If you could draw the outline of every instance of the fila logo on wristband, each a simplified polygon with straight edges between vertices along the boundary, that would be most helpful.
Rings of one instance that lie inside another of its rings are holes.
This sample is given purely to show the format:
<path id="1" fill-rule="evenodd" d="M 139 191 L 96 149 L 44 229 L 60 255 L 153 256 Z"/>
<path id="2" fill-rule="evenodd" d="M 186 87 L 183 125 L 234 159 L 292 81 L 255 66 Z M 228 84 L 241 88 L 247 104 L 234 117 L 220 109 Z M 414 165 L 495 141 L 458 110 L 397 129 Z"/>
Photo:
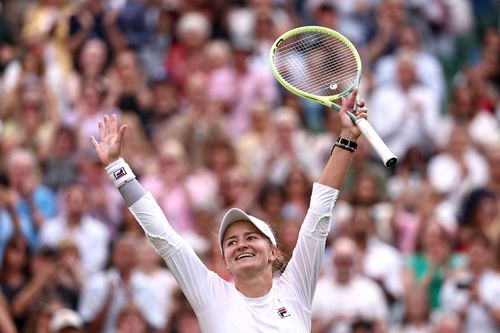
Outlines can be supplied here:
<path id="1" fill-rule="evenodd" d="M 111 181 L 112 181 L 116 188 L 119 188 L 128 182 L 135 178 L 135 176 L 129 165 L 122 159 L 124 158 L 120 158 L 108 165 L 105 169 Z"/>
<path id="2" fill-rule="evenodd" d="M 117 170 L 113 172 L 113 175 L 115 178 L 117 180 L 127 175 L 127 173 L 124 167 L 122 167 Z"/>
<path id="3" fill-rule="evenodd" d="M 279 315 L 281 318 L 285 318 L 291 316 L 291 314 L 287 311 L 285 307 L 280 307 L 282 308 L 277 309 L 277 311 Z"/>

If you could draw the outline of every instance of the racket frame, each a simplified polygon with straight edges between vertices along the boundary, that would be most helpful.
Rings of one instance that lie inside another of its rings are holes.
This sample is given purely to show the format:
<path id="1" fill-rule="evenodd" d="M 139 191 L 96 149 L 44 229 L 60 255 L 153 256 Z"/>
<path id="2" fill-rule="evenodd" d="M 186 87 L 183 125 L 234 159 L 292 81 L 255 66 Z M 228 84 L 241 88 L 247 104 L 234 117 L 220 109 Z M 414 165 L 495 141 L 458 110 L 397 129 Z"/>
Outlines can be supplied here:
<path id="1" fill-rule="evenodd" d="M 333 101 L 338 100 L 345 96 L 349 95 L 360 83 L 362 72 L 362 63 L 358 52 L 354 45 L 344 36 L 336 31 L 325 27 L 317 26 L 304 26 L 289 30 L 278 37 L 272 46 L 269 55 L 269 60 L 273 74 L 281 85 L 291 92 L 297 95 L 319 103 L 340 112 L 341 107 Z M 294 36 L 305 32 L 319 32 L 325 34 L 330 35 L 344 43 L 350 50 L 355 58 L 357 67 L 357 75 L 352 85 L 340 93 L 335 95 L 327 96 L 319 96 L 301 90 L 288 83 L 280 74 L 275 66 L 274 57 L 282 42 L 287 39 Z M 387 167 L 394 167 L 397 163 L 397 158 L 390 150 L 366 119 L 358 119 L 352 112 L 346 112 L 352 121 L 358 126 L 360 130 L 370 143 Z"/>

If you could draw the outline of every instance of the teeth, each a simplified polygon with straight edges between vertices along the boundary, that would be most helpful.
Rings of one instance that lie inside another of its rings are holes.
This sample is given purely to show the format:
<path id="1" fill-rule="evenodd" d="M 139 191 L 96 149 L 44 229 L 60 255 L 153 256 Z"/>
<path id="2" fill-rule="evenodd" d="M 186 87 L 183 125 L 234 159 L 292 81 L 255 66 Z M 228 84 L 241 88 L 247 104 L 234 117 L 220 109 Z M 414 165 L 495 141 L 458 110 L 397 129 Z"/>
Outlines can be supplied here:
<path id="1" fill-rule="evenodd" d="M 240 255 L 237 257 L 237 260 L 239 260 L 246 257 L 251 257 L 254 255 L 249 253 L 245 253 Z"/>

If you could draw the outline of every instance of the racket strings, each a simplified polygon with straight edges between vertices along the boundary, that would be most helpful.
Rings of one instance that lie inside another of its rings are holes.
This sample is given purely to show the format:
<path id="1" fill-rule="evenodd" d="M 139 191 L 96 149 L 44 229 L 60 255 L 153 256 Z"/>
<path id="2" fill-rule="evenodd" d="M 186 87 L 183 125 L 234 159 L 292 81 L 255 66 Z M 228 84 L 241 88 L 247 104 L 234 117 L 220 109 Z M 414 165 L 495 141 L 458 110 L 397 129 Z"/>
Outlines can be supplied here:
<path id="1" fill-rule="evenodd" d="M 292 75 L 285 75 L 285 80 L 292 81 L 291 84 L 296 85 L 300 85 L 302 89 L 311 93 L 318 95 L 331 95 L 335 94 L 337 90 L 343 91 L 350 87 L 354 82 L 353 73 L 357 73 L 357 64 L 352 62 L 346 66 L 344 59 L 352 53 L 346 48 L 338 53 L 338 49 L 332 52 L 327 52 L 328 56 L 320 55 L 320 59 L 319 63 L 316 59 L 317 55 L 314 51 L 310 54 L 305 54 L 306 64 L 302 63 L 299 57 L 293 56 L 292 64 L 301 71 L 302 75 L 298 76 L 292 73 Z M 307 77 L 314 78 L 314 83 L 303 79 Z M 317 48 L 321 47 L 320 43 L 315 43 L 312 48 Z M 304 52 L 304 48 L 298 42 L 300 51 Z"/>
<path id="2" fill-rule="evenodd" d="M 317 95 L 328 96 L 336 95 L 350 88 L 355 82 L 358 76 L 358 62 L 351 49 L 340 40 L 333 36 L 318 32 L 309 32 L 300 34 L 283 41 L 273 57 L 276 69 L 282 78 L 293 86 L 305 92 Z"/>
<path id="3" fill-rule="evenodd" d="M 338 58 L 342 60 L 352 56 L 352 52 L 345 44 L 334 37 L 330 37 L 328 41 L 334 43 L 326 44 L 324 43 L 325 39 L 324 35 L 316 35 L 305 37 L 298 40 L 283 47 L 283 48 L 279 51 L 285 55 L 288 53 L 305 52 L 328 48 L 331 56 L 326 59 L 326 63 L 332 72 L 337 71 L 347 71 L 350 69 L 342 68 L 342 64 L 337 61 L 332 61 Z M 352 57 L 354 61 L 350 61 L 350 64 L 354 66 L 357 70 L 357 64 L 355 58 Z M 340 44 L 341 48 L 338 47 Z"/>

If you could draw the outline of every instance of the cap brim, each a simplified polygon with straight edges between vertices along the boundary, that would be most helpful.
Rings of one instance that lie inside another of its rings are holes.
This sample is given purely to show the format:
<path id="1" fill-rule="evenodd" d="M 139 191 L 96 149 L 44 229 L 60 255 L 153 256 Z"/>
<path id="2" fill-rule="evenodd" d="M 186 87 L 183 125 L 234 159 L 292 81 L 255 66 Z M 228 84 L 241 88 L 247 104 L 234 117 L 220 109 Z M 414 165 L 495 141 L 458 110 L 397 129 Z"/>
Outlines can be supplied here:
<path id="1" fill-rule="evenodd" d="M 269 226 L 265 222 L 250 215 L 249 215 L 242 210 L 238 208 L 232 208 L 227 211 L 222 220 L 219 230 L 219 243 L 222 252 L 222 245 L 224 234 L 227 228 L 233 223 L 239 221 L 248 221 L 252 223 L 260 232 L 268 238 L 274 246 L 277 246 L 277 243 L 273 233 Z"/>

